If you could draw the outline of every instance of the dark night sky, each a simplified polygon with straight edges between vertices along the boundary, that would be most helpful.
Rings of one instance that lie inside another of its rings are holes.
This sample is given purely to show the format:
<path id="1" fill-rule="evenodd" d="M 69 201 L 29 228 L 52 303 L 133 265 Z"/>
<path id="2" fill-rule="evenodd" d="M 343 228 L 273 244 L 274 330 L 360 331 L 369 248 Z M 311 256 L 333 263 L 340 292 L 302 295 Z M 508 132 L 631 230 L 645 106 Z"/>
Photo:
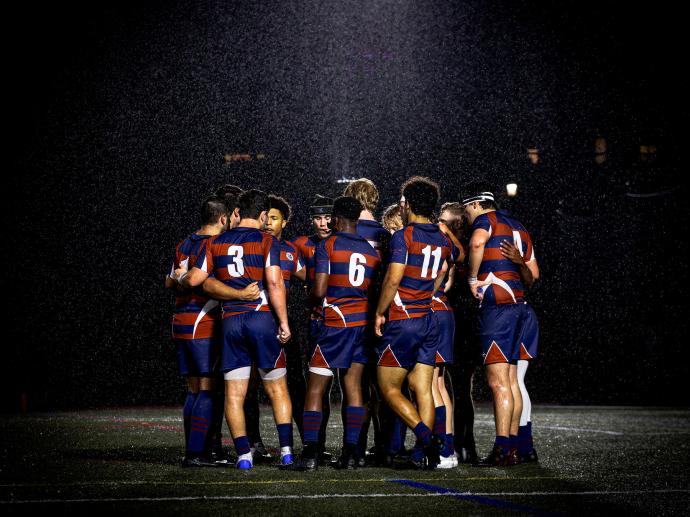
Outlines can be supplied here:
<path id="1" fill-rule="evenodd" d="M 26 7 L 7 14 L 7 23 L 16 29 L 5 36 L 10 135 L 3 221 L 11 265 L 1 277 L 12 319 L 5 339 L 10 372 L 2 406 L 15 407 L 19 392 L 27 391 L 33 408 L 178 401 L 181 389 L 168 332 L 172 299 L 161 286 L 175 243 L 195 228 L 197 205 L 204 194 L 225 182 L 281 193 L 297 207 L 292 237 L 307 230 L 303 206 L 316 192 L 337 194 L 340 176 L 370 177 L 380 186 L 383 206 L 395 200 L 403 178 L 420 172 L 442 182 L 444 201 L 454 199 L 463 182 L 481 176 L 500 185 L 516 177 L 523 193 L 512 208 L 533 232 L 544 278 L 532 297 L 542 324 L 542 358 L 530 375 L 536 401 L 688 404 L 687 391 L 679 390 L 685 367 L 687 254 L 685 189 L 656 197 L 629 197 L 669 189 L 678 184 L 682 165 L 680 121 L 687 115 L 685 83 L 680 82 L 682 18 L 673 3 L 629 11 L 585 2 L 331 2 L 308 1 L 262 6 L 246 3 L 166 3 L 131 6 L 96 4 L 87 9 Z M 593 165 L 593 139 L 599 134 L 609 139 L 609 160 L 602 168 Z M 656 144 L 659 158 L 653 163 L 639 163 L 638 145 Z M 529 168 L 525 148 L 537 145 L 544 158 L 538 168 Z M 223 164 L 225 153 L 251 153 L 253 161 Z"/>

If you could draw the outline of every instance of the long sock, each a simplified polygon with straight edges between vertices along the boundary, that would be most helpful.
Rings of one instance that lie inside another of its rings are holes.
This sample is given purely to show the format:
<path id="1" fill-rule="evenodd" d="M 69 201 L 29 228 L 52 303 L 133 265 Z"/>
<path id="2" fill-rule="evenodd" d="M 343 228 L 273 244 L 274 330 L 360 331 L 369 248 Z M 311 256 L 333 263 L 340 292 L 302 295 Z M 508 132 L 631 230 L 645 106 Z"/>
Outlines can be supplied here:
<path id="1" fill-rule="evenodd" d="M 277 428 L 279 440 L 280 447 L 293 447 L 293 428 L 292 423 L 287 423 L 283 424 L 277 424 Z"/>
<path id="2" fill-rule="evenodd" d="M 322 400 L 321 422 L 318 437 L 318 444 L 319 452 L 325 451 L 325 446 L 327 429 L 331 411 L 330 398 L 330 393 L 332 385 L 332 380 L 331 383 L 326 391 Z M 306 432 L 305 435 L 305 441 L 309 441 L 306 438 Z"/>
<path id="3" fill-rule="evenodd" d="M 501 452 L 504 454 L 508 454 L 509 453 L 510 445 L 510 438 L 507 436 L 501 436 L 497 435 L 495 439 L 495 446 L 499 446 L 501 448 Z"/>
<path id="4" fill-rule="evenodd" d="M 249 440 L 247 436 L 242 436 L 233 438 L 234 445 L 238 456 L 250 453 L 250 445 Z"/>
<path id="5" fill-rule="evenodd" d="M 367 418 L 366 415 L 370 415 L 370 411 L 365 411 L 365 416 L 359 435 L 357 447 L 358 456 L 361 458 L 365 457 L 367 449 L 368 437 L 368 433 L 372 418 Z M 365 410 L 368 408 L 364 408 Z"/>
<path id="6" fill-rule="evenodd" d="M 347 406 L 345 411 L 346 417 L 345 444 L 356 445 L 358 444 L 360 433 L 365 415 L 365 408 L 363 407 Z"/>
<path id="7" fill-rule="evenodd" d="M 250 444 L 254 444 L 258 442 L 262 441 L 259 427 L 260 413 L 258 399 L 258 389 L 250 389 L 248 392 L 243 406 L 245 415 L 247 434 Z"/>
<path id="8" fill-rule="evenodd" d="M 510 449 L 517 449 L 518 443 L 518 436 L 516 435 L 511 435 L 513 434 L 509 435 L 509 445 Z"/>
<path id="9" fill-rule="evenodd" d="M 217 388 L 214 392 L 213 405 L 214 403 L 212 421 L 210 431 L 211 435 L 210 444 L 211 450 L 218 452 L 222 451 L 222 427 L 224 420 L 224 403 L 225 399 L 224 392 L 224 386 L 223 389 Z"/>
<path id="10" fill-rule="evenodd" d="M 532 452 L 533 448 L 533 442 L 531 428 L 531 422 L 528 422 L 527 425 L 521 426 L 519 427 L 518 438 L 518 449 L 521 454 L 528 454 Z"/>
<path id="11" fill-rule="evenodd" d="M 206 390 L 199 392 L 196 400 L 192 409 L 191 418 L 189 446 L 187 447 L 191 453 L 201 454 L 207 449 L 207 442 L 213 414 L 213 392 Z"/>
<path id="12" fill-rule="evenodd" d="M 192 410 L 198 394 L 188 391 L 183 407 L 183 420 L 185 436 L 185 447 L 188 451 L 190 431 Z"/>
<path id="13" fill-rule="evenodd" d="M 445 449 L 446 447 L 448 454 L 446 455 L 453 455 L 455 452 L 454 441 L 454 437 L 452 433 L 446 433 L 445 438 Z"/>
<path id="14" fill-rule="evenodd" d="M 445 439 L 446 429 L 446 406 L 439 406 L 435 408 L 435 413 L 434 426 L 433 433 L 444 439 Z"/>
<path id="15" fill-rule="evenodd" d="M 316 411 L 307 411 L 305 410 L 303 414 L 304 444 L 310 442 L 314 444 L 318 443 L 321 425 L 322 424 L 323 416 L 322 412 Z"/>
<path id="16" fill-rule="evenodd" d="M 407 429 L 401 418 L 396 415 L 393 419 L 392 425 L 390 431 L 391 431 L 390 438 L 388 444 L 388 452 L 391 454 L 395 454 L 399 452 L 403 447 L 404 443 L 401 439 L 401 428 Z"/>
<path id="17" fill-rule="evenodd" d="M 418 461 L 423 458 L 424 454 L 423 448 L 429 444 L 431 439 L 431 431 L 423 422 L 419 422 L 413 430 L 414 433 L 417 438 L 417 440 L 411 454 L 412 459 Z"/>

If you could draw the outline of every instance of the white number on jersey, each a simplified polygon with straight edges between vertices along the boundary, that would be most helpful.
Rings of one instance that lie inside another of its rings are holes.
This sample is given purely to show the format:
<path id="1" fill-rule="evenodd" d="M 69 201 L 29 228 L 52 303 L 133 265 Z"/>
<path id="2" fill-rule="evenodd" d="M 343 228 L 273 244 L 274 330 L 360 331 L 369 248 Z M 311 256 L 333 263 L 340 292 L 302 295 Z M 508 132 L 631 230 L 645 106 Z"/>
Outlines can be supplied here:
<path id="1" fill-rule="evenodd" d="M 232 262 L 230 262 L 227 266 L 228 273 L 233 277 L 242 277 L 245 271 L 243 261 L 243 247 L 241 246 L 233 245 L 228 248 L 227 254 L 232 258 Z"/>
<path id="2" fill-rule="evenodd" d="M 435 247 L 432 252 L 432 247 L 428 244 L 422 251 L 424 258 L 421 274 L 421 278 L 427 278 L 429 272 L 428 270 L 431 257 L 433 256 L 434 260 L 431 272 L 431 277 L 429 278 L 435 279 L 437 276 L 441 259 L 442 249 L 439 247 Z"/>
<path id="3" fill-rule="evenodd" d="M 358 253 L 353 253 L 350 258 L 348 275 L 350 284 L 355 287 L 357 287 L 363 284 L 365 277 L 365 273 L 366 257 Z"/>

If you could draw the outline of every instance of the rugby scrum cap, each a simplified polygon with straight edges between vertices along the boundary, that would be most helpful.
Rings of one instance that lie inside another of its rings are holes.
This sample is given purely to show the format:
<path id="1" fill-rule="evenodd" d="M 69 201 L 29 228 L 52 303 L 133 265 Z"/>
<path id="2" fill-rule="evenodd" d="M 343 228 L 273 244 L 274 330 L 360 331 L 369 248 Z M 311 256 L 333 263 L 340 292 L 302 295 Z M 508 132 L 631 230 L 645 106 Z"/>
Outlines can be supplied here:
<path id="1" fill-rule="evenodd" d="M 461 197 L 461 204 L 466 205 L 470 203 L 478 201 L 480 202 L 484 201 L 488 201 L 495 202 L 494 194 L 489 191 L 480 191 L 476 192 L 471 190 Z"/>
<path id="2" fill-rule="evenodd" d="M 333 208 L 333 201 L 331 198 L 327 197 L 317 194 L 313 200 L 309 209 L 310 216 L 323 215 L 328 214 L 332 214 Z"/>

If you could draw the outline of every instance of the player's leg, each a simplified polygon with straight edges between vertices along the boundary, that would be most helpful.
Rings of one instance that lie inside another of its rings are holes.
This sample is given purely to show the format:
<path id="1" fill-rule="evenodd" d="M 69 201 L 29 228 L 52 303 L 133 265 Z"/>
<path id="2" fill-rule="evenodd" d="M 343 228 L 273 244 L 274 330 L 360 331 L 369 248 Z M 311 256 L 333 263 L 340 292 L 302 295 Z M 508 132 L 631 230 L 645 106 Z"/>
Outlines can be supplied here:
<path id="1" fill-rule="evenodd" d="M 531 400 L 525 385 L 525 377 L 530 361 L 536 358 L 538 345 L 539 333 L 538 321 L 532 308 L 528 304 L 523 304 L 523 324 L 520 337 L 520 350 L 517 375 L 518 382 L 523 400 L 523 408 L 520 420 L 520 427 L 518 433 L 518 451 L 522 462 L 538 462 L 538 457 L 533 445 L 532 430 L 531 407 L 532 409 Z"/>
<path id="2" fill-rule="evenodd" d="M 279 439 L 279 443 L 281 454 L 281 465 L 286 466 L 293 464 L 293 445 L 292 406 L 287 384 L 286 368 L 276 368 L 269 370 L 261 369 L 259 370 L 265 391 L 271 402 L 275 422 Z"/>
<path id="3" fill-rule="evenodd" d="M 260 412 L 259 397 L 260 377 L 257 369 L 253 366 L 246 398 L 244 403 L 244 407 L 247 429 L 247 435 L 249 439 L 254 462 L 270 461 L 272 457 L 266 448 L 261 437 L 260 428 Z"/>
<path id="4" fill-rule="evenodd" d="M 494 413 L 496 434 L 493 451 L 489 458 L 487 458 L 487 462 L 502 465 L 506 465 L 510 450 L 510 428 L 513 415 L 514 404 L 512 391 L 510 381 L 510 367 L 509 363 L 500 362 L 486 365 L 487 381 L 492 392 L 494 405 Z"/>
<path id="5" fill-rule="evenodd" d="M 244 408 L 244 403 L 249 384 L 251 372 L 251 366 L 245 366 L 231 370 L 225 374 L 226 400 L 225 411 L 227 422 L 236 450 L 238 456 L 237 467 L 241 469 L 251 468 L 253 463 L 249 440 L 247 435 Z"/>
<path id="6" fill-rule="evenodd" d="M 439 468 L 451 468 L 456 467 L 458 463 L 455 454 L 453 443 L 453 407 L 451 397 L 447 390 L 445 376 L 446 366 L 435 367 L 434 381 L 433 381 L 441 401 L 441 405 L 435 407 L 435 413 L 434 432 L 443 439 L 443 445 L 440 452 L 440 459 Z M 436 405 L 437 400 L 433 401 Z"/>
<path id="7" fill-rule="evenodd" d="M 293 419 L 296 425 L 301 438 L 303 439 L 302 417 L 304 409 L 304 402 L 306 394 L 306 381 L 304 373 L 304 365 L 303 356 L 300 345 L 300 340 L 295 335 L 285 346 L 288 388 L 293 410 Z M 296 328 L 291 321 L 290 328 L 295 330 Z"/>
<path id="8" fill-rule="evenodd" d="M 510 445 L 511 463 L 515 464 L 519 463 L 518 444 L 518 436 L 520 419 L 523 407 L 522 406 L 522 400 L 520 388 L 517 379 L 517 364 L 510 364 L 509 369 L 509 378 L 513 401 L 513 409 L 510 428 Z"/>
<path id="9" fill-rule="evenodd" d="M 323 417 L 323 402 L 324 394 L 329 388 L 332 383 L 333 373 L 330 369 L 311 366 L 307 383 L 307 391 L 304 405 L 303 422 L 304 435 L 302 456 L 300 462 L 300 468 L 308 470 L 313 470 L 317 468 L 317 463 L 318 445 Z"/>
<path id="10" fill-rule="evenodd" d="M 336 466 L 340 468 L 356 468 L 359 455 L 357 448 L 364 420 L 366 417 L 366 409 L 364 406 L 362 390 L 362 380 L 365 364 L 353 362 L 349 368 L 344 368 L 339 370 L 341 382 L 341 388 L 344 395 L 344 403 L 345 407 L 344 412 L 345 417 L 344 438 L 344 445 L 343 452 Z"/>
<path id="11" fill-rule="evenodd" d="M 188 376 L 186 380 L 187 386 L 187 395 L 183 407 L 183 423 L 185 435 L 185 458 L 189 457 L 189 440 L 191 428 L 191 421 L 192 409 L 196 400 L 199 390 L 199 378 L 194 376 Z"/>

